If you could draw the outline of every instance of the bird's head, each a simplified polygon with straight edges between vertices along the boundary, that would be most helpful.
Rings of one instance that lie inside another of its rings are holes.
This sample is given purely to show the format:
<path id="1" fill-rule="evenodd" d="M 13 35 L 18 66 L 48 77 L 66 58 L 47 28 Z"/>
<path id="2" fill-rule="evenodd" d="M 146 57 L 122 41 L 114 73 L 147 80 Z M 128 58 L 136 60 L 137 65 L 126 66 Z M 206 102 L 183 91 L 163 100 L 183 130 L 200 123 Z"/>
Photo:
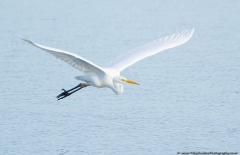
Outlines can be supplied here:
<path id="1" fill-rule="evenodd" d="M 140 84 L 134 81 L 121 76 L 115 76 L 114 78 L 114 82 L 115 81 L 122 84 L 131 84 L 140 85 Z"/>

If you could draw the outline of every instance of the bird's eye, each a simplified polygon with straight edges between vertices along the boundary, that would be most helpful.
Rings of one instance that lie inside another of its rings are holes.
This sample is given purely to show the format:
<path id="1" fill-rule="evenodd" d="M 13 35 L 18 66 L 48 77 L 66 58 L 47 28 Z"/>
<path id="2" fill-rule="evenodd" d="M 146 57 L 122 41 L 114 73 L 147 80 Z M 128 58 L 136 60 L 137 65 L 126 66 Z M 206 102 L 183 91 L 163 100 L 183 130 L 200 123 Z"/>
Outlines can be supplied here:
<path id="1" fill-rule="evenodd" d="M 122 79 L 120 80 L 124 81 L 126 80 Z"/>

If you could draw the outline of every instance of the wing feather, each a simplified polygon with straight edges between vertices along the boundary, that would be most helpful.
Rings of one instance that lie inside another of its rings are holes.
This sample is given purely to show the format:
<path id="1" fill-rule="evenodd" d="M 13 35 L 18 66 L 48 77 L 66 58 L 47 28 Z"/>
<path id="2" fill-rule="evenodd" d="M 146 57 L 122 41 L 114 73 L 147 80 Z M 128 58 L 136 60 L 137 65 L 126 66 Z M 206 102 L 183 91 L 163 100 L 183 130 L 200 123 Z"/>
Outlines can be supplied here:
<path id="1" fill-rule="evenodd" d="M 111 67 L 115 68 L 120 71 L 121 71 L 140 60 L 155 54 L 162 51 L 166 49 L 172 48 L 180 45 L 186 42 L 190 39 L 193 34 L 194 30 L 194 28 L 190 30 L 185 30 L 179 33 L 175 34 L 174 34 L 160 38 L 146 44 L 130 51 L 124 54 L 109 62 L 106 66 L 107 67 Z"/>
<path id="2" fill-rule="evenodd" d="M 49 47 L 38 44 L 30 40 L 23 38 L 22 38 L 23 40 L 36 47 L 46 51 L 47 52 L 51 54 L 57 58 L 62 60 L 63 61 L 64 61 L 73 67 L 81 71 L 86 72 L 99 72 L 104 73 L 103 69 L 97 65 L 93 63 L 88 60 L 85 59 L 78 55 L 65 51 L 62 50 Z"/>

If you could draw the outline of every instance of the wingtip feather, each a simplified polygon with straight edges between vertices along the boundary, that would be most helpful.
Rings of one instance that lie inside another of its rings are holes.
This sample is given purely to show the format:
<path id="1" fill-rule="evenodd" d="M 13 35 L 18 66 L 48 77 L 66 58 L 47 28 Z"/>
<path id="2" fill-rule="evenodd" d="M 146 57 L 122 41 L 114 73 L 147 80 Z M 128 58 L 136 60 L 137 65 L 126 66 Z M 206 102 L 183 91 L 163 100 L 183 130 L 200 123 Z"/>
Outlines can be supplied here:
<path id="1" fill-rule="evenodd" d="M 195 30 L 195 28 L 192 28 L 190 31 L 191 36 L 192 36 Z"/>
<path id="2" fill-rule="evenodd" d="M 20 38 L 24 41 L 28 42 L 29 44 L 34 45 L 34 42 L 29 39 L 28 38 L 24 36 L 20 36 Z"/>

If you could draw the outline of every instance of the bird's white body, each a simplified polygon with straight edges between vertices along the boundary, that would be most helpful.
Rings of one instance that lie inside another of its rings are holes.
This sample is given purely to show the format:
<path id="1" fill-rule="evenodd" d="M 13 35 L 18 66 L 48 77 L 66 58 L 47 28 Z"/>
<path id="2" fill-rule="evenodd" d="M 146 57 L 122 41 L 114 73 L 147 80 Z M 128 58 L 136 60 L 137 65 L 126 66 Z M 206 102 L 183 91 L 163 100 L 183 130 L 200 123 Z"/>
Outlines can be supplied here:
<path id="1" fill-rule="evenodd" d="M 123 84 L 127 83 L 132 84 L 138 84 L 138 83 L 120 76 L 120 72 L 131 65 L 142 59 L 155 54 L 166 49 L 172 48 L 182 44 L 188 41 L 191 37 L 193 35 L 194 29 L 189 30 L 185 30 L 179 33 L 163 37 L 146 44 L 128 52 L 120 56 L 108 63 L 105 67 L 101 67 L 85 59 L 78 55 L 65 51 L 45 46 L 33 42 L 33 41 L 23 38 L 22 39 L 31 44 L 39 48 L 44 50 L 58 58 L 66 62 L 75 68 L 83 72 L 85 76 L 77 76 L 76 79 L 86 82 L 86 84 L 99 88 L 107 87 L 112 89 L 117 95 L 121 94 L 123 91 Z"/>
<path id="2" fill-rule="evenodd" d="M 120 76 L 120 72 L 113 68 L 103 68 L 101 69 L 105 72 L 102 74 L 97 74 L 93 72 L 84 72 L 85 75 L 83 76 L 77 76 L 76 79 L 79 80 L 83 81 L 87 83 L 92 86 L 99 88 L 103 88 L 106 87 L 110 88 L 117 94 L 121 94 L 123 90 L 123 87 L 116 86 L 116 85 L 120 85 L 122 84 L 117 84 L 118 79 L 116 78 Z"/>
<path id="3" fill-rule="evenodd" d="M 119 72 L 116 70 L 112 68 L 102 68 L 104 72 L 103 74 L 97 74 L 93 72 L 87 72 L 83 73 L 86 75 L 82 76 L 77 76 L 76 79 L 83 81 L 84 81 L 89 84 L 96 87 L 100 88 L 105 87 L 111 87 L 112 85 L 112 79 L 116 76 L 120 76 L 120 72 Z"/>

